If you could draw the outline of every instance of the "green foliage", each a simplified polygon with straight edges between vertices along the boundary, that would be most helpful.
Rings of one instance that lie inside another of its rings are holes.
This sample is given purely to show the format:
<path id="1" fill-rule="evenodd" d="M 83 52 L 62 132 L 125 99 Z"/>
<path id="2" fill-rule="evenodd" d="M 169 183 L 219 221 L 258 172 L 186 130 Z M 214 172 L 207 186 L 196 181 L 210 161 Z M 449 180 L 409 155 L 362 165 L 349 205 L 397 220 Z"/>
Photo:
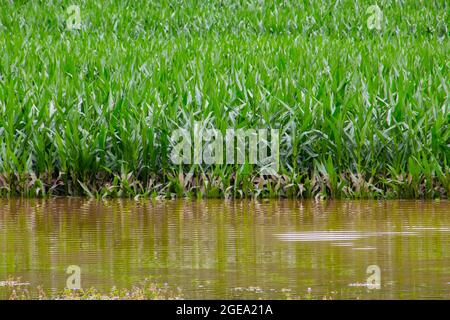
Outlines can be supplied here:
<path id="1" fill-rule="evenodd" d="M 0 194 L 35 196 L 59 195 L 120 196 L 261 197 L 447 197 L 450 190 L 450 146 L 448 5 L 447 1 L 378 1 L 384 17 L 380 30 L 368 30 L 366 10 L 374 1 L 335 0 L 269 1 L 118 1 L 79 1 L 82 25 L 80 30 L 66 29 L 67 9 L 72 1 L 5 1 L 0 2 Z M 176 166 L 170 162 L 170 134 L 176 129 L 201 120 L 224 132 L 228 128 L 276 128 L 280 130 L 280 177 L 262 179 L 252 165 Z"/>

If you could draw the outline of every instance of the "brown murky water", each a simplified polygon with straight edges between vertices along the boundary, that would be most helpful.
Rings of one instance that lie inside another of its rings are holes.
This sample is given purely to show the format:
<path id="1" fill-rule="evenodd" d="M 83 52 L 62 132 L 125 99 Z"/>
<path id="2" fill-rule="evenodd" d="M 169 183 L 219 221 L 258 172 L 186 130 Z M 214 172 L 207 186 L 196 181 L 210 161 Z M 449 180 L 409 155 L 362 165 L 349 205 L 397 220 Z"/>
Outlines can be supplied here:
<path id="1" fill-rule="evenodd" d="M 66 285 L 66 267 L 77 264 L 81 269 L 81 284 L 83 288 L 95 287 L 108 292 L 113 286 L 129 288 L 147 278 L 173 288 L 181 288 L 185 298 L 270 298 L 274 299 L 331 297 L 336 299 L 425 298 L 450 299 L 450 201 L 330 201 L 326 202 L 298 201 L 165 201 L 161 202 L 122 200 L 99 201 L 69 198 L 47 200 L 0 199 L 0 298 L 5 298 L 7 293 L 1 282 L 9 277 L 18 277 L 34 286 L 40 285 L 55 291 L 61 291 Z M 380 273 L 380 289 L 367 287 L 368 266 L 378 266 Z"/>

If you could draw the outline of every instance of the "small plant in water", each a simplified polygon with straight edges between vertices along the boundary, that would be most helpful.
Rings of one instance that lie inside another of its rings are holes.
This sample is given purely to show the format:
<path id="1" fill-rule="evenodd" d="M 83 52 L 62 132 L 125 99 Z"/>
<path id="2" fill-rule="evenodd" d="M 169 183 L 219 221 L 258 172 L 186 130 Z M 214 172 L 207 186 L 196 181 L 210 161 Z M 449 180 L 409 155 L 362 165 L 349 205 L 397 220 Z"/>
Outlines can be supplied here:
<path id="1" fill-rule="evenodd" d="M 166 285 L 162 285 L 153 283 L 148 280 L 144 280 L 140 285 L 134 286 L 130 289 L 119 289 L 114 287 L 108 292 L 101 291 L 95 288 L 91 288 L 86 290 L 81 289 L 75 290 L 67 289 L 67 288 L 60 292 L 52 293 L 48 293 L 41 285 L 34 288 L 30 288 L 30 284 L 22 285 L 16 285 L 20 279 L 8 280 L 7 288 L 12 289 L 8 299 L 12 300 L 28 300 L 32 299 L 43 300 L 161 300 L 177 300 L 183 298 L 182 292 L 180 288 L 173 289 Z"/>

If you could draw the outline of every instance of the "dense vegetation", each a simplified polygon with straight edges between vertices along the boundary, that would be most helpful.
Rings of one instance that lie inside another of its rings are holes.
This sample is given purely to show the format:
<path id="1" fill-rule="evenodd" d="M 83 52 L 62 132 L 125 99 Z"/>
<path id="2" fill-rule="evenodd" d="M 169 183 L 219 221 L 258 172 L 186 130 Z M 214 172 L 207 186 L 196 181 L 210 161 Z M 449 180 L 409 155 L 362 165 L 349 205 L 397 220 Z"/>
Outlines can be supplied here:
<path id="1" fill-rule="evenodd" d="M 447 197 L 450 190 L 450 147 L 448 2 L 444 0 L 376 0 L 214 1 L 74 1 L 15 1 L 0 0 L 0 195 L 179 196 L 226 197 L 403 197 L 426 198 Z M 189 126 L 200 120 L 223 131 L 229 128 L 276 128 L 280 130 L 280 177 L 261 177 L 254 165 L 174 165 L 170 160 L 170 136 L 174 129 Z M 367 9 L 377 2 L 383 13 L 381 30 L 369 29 Z M 68 30 L 66 9 L 71 5 L 80 5 L 81 30 Z"/>

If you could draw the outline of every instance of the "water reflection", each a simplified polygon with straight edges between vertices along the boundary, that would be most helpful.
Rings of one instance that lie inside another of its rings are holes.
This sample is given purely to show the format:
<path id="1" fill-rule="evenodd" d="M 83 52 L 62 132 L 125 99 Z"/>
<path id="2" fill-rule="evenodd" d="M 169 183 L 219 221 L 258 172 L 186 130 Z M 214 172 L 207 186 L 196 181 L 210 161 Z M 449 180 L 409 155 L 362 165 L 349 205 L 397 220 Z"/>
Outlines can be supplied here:
<path id="1" fill-rule="evenodd" d="M 330 201 L 326 202 L 298 201 L 165 201 L 161 202 L 124 200 L 98 201 L 68 198 L 46 200 L 0 199 L 0 282 L 11 276 L 22 276 L 22 281 L 58 290 L 64 288 L 66 281 L 65 269 L 70 265 L 79 265 L 82 270 L 82 286 L 109 290 L 112 286 L 129 287 L 147 278 L 182 289 L 186 298 L 295 298 L 330 296 L 337 298 L 450 298 L 450 203 L 446 201 Z M 354 283 L 366 283 L 366 268 L 370 265 L 379 265 L 382 273 L 381 290 L 370 290 Z"/>

